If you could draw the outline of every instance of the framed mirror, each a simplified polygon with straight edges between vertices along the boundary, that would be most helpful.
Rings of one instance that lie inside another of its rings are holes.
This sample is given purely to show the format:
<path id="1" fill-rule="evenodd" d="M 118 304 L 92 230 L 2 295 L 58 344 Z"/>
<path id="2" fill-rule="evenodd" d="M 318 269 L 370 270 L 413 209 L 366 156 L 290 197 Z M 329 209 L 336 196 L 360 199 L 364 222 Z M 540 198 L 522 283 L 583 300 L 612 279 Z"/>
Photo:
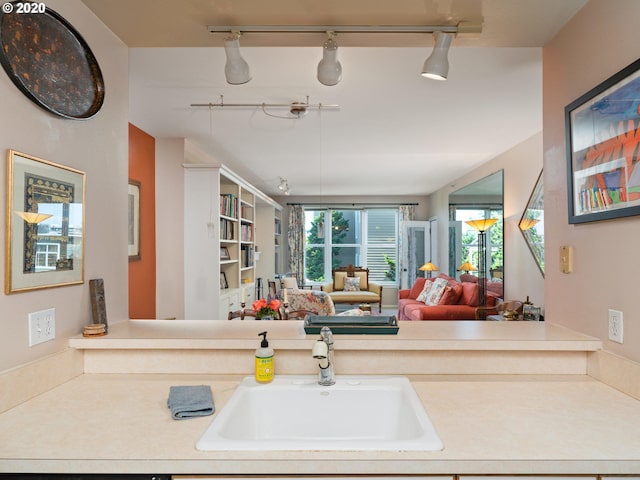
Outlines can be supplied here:
<path id="1" fill-rule="evenodd" d="M 519 223 L 519 228 L 544 278 L 544 207 L 543 184 L 543 172 L 541 171 L 531 194 Z"/>
<path id="2" fill-rule="evenodd" d="M 84 283 L 84 211 L 85 173 L 9 149 L 7 159 L 7 183 L 5 289 L 7 294 L 44 288 Z"/>
<path id="3" fill-rule="evenodd" d="M 479 257 L 478 232 L 465 223 L 470 220 L 494 218 L 497 222 L 487 231 L 486 240 L 485 259 L 487 288 L 502 297 L 504 290 L 504 263 L 503 204 L 504 178 L 503 171 L 500 170 L 450 193 L 449 198 L 449 270 L 448 275 L 462 281 L 474 281 L 473 277 L 478 278 Z"/>

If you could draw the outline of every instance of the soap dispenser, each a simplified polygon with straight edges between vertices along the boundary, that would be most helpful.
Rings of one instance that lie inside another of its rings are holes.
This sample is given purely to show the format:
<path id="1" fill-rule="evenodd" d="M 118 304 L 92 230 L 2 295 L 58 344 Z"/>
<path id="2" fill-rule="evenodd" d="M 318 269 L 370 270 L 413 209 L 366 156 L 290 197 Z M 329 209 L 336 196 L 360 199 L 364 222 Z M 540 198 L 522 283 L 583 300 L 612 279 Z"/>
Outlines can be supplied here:
<path id="1" fill-rule="evenodd" d="M 260 348 L 256 349 L 255 356 L 255 380 L 259 383 L 268 383 L 272 381 L 274 377 L 274 350 L 270 348 L 267 338 L 267 331 L 257 334 L 263 337 L 260 344 Z"/>

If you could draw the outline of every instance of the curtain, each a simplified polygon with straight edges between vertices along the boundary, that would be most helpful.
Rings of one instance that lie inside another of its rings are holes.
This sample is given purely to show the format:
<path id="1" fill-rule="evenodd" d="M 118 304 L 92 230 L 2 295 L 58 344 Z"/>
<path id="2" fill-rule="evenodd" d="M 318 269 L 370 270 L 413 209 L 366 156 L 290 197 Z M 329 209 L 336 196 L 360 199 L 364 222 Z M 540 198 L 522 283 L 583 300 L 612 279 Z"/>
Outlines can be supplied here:
<path id="1" fill-rule="evenodd" d="M 399 208 L 399 229 L 398 250 L 399 254 L 398 265 L 398 270 L 400 281 L 399 288 L 402 289 L 410 288 L 410 285 L 405 285 L 407 276 L 402 274 L 409 266 L 408 263 L 408 259 L 404 252 L 408 252 L 406 243 L 408 240 L 404 234 L 406 230 L 406 222 L 414 220 L 415 216 L 415 206 L 411 205 L 401 205 Z"/>
<path id="2" fill-rule="evenodd" d="M 301 205 L 291 205 L 289 211 L 288 231 L 289 263 L 289 271 L 295 274 L 300 285 L 304 283 L 305 278 L 304 273 L 304 257 L 305 235 L 305 223 L 304 210 Z"/>

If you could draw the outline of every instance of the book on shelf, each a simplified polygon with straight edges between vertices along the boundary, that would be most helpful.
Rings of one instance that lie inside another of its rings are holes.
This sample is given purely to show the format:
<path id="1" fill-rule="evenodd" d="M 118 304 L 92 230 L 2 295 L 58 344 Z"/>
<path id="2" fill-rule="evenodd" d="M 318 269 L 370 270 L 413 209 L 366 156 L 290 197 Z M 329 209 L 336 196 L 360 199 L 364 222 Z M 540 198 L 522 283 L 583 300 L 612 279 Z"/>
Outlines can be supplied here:
<path id="1" fill-rule="evenodd" d="M 247 245 L 243 245 L 241 248 L 241 257 L 240 259 L 242 268 L 252 267 L 254 264 L 254 250 L 253 246 Z"/>
<path id="2" fill-rule="evenodd" d="M 248 205 L 242 204 L 241 203 L 240 210 L 241 214 L 241 218 L 250 221 L 252 221 L 252 208 L 254 208 Z"/>
<path id="3" fill-rule="evenodd" d="M 220 215 L 234 218 L 238 218 L 238 199 L 236 195 L 230 194 L 220 194 Z"/>
<path id="4" fill-rule="evenodd" d="M 235 227 L 234 222 L 226 219 L 220 219 L 220 240 L 235 240 Z"/>
<path id="5" fill-rule="evenodd" d="M 241 225 L 241 241 L 246 242 L 252 242 L 253 240 L 253 229 L 251 225 L 250 225 L 245 224 Z"/>

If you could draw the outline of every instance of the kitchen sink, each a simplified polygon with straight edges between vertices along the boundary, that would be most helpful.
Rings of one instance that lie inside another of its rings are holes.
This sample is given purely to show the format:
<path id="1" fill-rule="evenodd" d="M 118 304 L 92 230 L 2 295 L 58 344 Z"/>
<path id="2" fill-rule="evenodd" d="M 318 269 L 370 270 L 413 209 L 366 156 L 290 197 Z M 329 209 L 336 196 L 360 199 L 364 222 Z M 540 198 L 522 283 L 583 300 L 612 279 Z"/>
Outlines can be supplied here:
<path id="1" fill-rule="evenodd" d="M 300 376 L 278 375 L 270 384 L 258 384 L 253 377 L 245 378 L 222 409 L 217 413 L 209 427 L 197 443 L 196 448 L 203 451 L 224 450 L 260 451 L 289 450 L 341 450 L 434 451 L 443 449 L 443 445 L 408 378 L 400 376 L 338 376 L 335 386 L 318 386 L 318 376 Z"/>

